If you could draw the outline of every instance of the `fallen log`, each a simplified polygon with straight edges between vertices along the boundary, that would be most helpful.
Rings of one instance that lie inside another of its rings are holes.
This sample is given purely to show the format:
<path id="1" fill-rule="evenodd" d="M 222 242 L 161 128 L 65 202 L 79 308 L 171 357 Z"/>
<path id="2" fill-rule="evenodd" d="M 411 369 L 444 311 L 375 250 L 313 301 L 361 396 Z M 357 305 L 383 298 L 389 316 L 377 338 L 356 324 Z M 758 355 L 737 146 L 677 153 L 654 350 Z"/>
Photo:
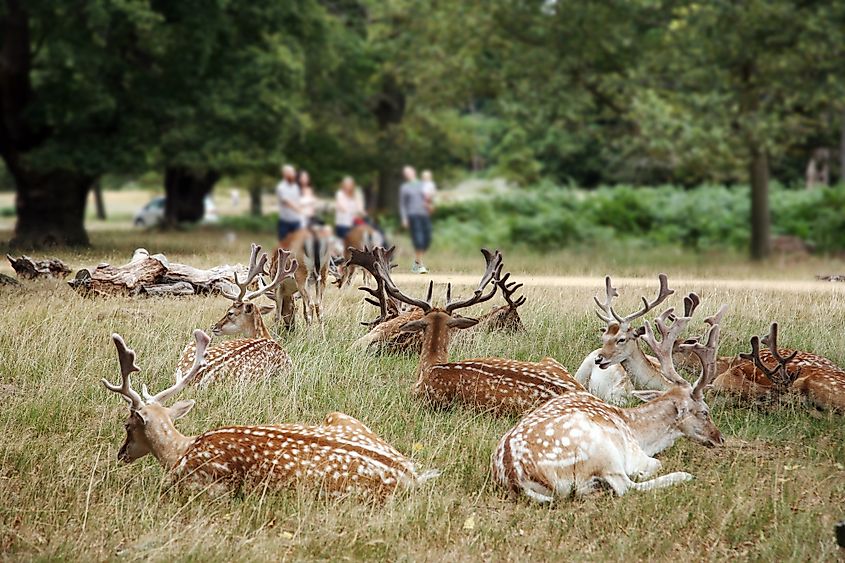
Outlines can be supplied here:
<path id="1" fill-rule="evenodd" d="M 40 260 L 35 260 L 28 256 L 24 255 L 17 259 L 8 254 L 6 256 L 16 273 L 18 277 L 25 279 L 33 279 L 44 278 L 63 279 L 68 276 L 71 272 L 70 268 L 63 262 L 56 258 Z"/>

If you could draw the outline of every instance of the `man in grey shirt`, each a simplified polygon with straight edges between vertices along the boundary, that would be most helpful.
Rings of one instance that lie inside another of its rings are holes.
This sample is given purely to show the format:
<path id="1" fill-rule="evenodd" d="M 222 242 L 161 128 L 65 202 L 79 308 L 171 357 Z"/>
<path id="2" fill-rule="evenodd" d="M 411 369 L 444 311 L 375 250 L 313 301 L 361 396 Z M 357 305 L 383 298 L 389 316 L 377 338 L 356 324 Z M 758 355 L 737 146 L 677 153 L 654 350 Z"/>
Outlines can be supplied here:
<path id="1" fill-rule="evenodd" d="M 296 175 L 294 167 L 290 165 L 285 165 L 281 167 L 282 179 L 276 187 L 276 193 L 279 205 L 278 236 L 278 240 L 281 242 L 291 233 L 296 231 L 302 227 L 302 209 L 300 203 L 300 189 L 296 181 Z"/>
<path id="2" fill-rule="evenodd" d="M 431 193 L 426 190 L 424 184 L 418 180 L 415 169 L 410 166 L 406 166 L 402 169 L 405 181 L 400 188 L 400 212 L 403 228 L 410 229 L 411 238 L 415 251 L 415 261 L 412 267 L 412 272 L 424 274 L 429 272 L 423 262 L 423 258 L 431 243 L 432 233 L 431 214 L 433 210 L 433 203 Z"/>

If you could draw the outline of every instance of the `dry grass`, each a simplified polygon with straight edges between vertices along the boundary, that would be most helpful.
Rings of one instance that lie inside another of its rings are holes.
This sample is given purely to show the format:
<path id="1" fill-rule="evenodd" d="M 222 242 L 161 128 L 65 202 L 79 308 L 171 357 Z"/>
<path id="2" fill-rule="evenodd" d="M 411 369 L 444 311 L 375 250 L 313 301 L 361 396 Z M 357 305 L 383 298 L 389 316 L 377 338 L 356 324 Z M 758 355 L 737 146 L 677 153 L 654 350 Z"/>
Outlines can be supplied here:
<path id="1" fill-rule="evenodd" d="M 0 341 L 0 496 L 0 553 L 5 559 L 189 559 L 202 560 L 328 559 L 413 560 L 710 559 L 821 560 L 841 557 L 833 541 L 832 524 L 845 516 L 845 430 L 842 415 L 812 413 L 796 404 L 774 412 L 731 405 L 717 398 L 710 402 L 715 418 L 728 440 L 724 448 L 709 450 L 683 440 L 660 456 L 666 471 L 687 469 L 697 477 L 693 482 L 649 493 L 633 492 L 620 499 L 603 492 L 584 500 L 564 500 L 549 508 L 507 498 L 490 484 L 489 456 L 498 438 L 515 422 L 460 409 L 433 412 L 409 398 L 416 358 L 353 355 L 345 348 L 363 329 L 356 322 L 373 314 L 359 305 L 360 291 L 328 291 L 325 333 L 301 330 L 283 338 L 295 364 L 293 374 L 256 385 L 220 385 L 204 391 L 187 390 L 198 406 L 178 425 L 184 433 L 197 433 L 218 425 L 244 423 L 319 422 L 328 411 L 339 410 L 358 417 L 424 468 L 442 468 L 444 475 L 422 489 L 377 505 L 323 499 L 309 491 L 255 492 L 216 499 L 163 489 L 163 471 L 151 457 L 127 466 L 115 460 L 123 435 L 124 403 L 101 387 L 99 379 L 118 375 L 110 332 L 119 331 L 137 351 L 142 372 L 136 379 L 158 389 L 169 382 L 177 356 L 193 328 L 210 326 L 225 310 L 225 299 L 87 300 L 76 296 L 62 284 L 40 283 L 20 289 L 0 288 L 0 305 L 6 313 Z M 769 320 L 781 320 L 783 344 L 817 352 L 845 365 L 845 288 L 823 285 L 819 291 L 760 291 L 689 285 L 675 287 L 680 292 L 699 288 L 707 310 L 724 301 L 731 307 L 724 331 L 722 353 L 741 351 L 750 333 L 763 331 Z M 602 283 L 598 277 L 594 287 L 527 287 L 528 303 L 522 312 L 529 332 L 522 336 L 481 335 L 454 343 L 452 357 L 499 355 L 528 360 L 553 355 L 572 370 L 597 343 L 597 325 L 589 300 Z M 178 261 L 199 264 L 242 261 L 247 237 L 228 244 L 212 237 L 151 235 L 143 244 Z M 110 234 L 113 250 L 60 255 L 75 265 L 126 261 L 135 241 Z M 505 256 L 522 269 L 569 272 L 562 263 L 555 270 L 547 259 Z M 681 260 L 680 267 L 666 268 L 671 278 L 694 278 L 700 270 Z M 730 267 L 710 261 L 724 277 L 744 277 L 746 266 Z M 605 271 L 616 264 L 572 260 L 582 271 Z M 618 273 L 653 275 L 657 267 L 637 266 Z M 453 269 L 469 273 L 481 262 L 474 256 Z M 634 306 L 636 295 L 622 287 L 624 306 Z"/>

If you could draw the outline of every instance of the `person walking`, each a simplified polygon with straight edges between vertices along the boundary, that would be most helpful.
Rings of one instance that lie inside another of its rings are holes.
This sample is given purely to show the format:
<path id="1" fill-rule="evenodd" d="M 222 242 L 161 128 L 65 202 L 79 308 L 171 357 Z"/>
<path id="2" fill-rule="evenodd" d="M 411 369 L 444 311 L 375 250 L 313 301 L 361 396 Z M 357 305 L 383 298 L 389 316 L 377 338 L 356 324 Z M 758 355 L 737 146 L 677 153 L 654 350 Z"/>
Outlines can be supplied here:
<path id="1" fill-rule="evenodd" d="M 276 188 L 276 193 L 278 200 L 279 208 L 278 231 L 278 239 L 280 243 L 285 240 L 288 235 L 302 228 L 303 224 L 300 189 L 296 181 L 296 173 L 293 166 L 286 164 L 281 167 L 282 178 Z"/>
<path id="2" fill-rule="evenodd" d="M 410 233 L 415 252 L 415 260 L 411 272 L 425 274 L 428 270 L 423 262 L 424 256 L 431 244 L 432 234 L 431 214 L 433 209 L 432 202 L 425 192 L 425 185 L 417 179 L 416 170 L 411 166 L 406 166 L 402 169 L 405 181 L 400 188 L 400 214 L 403 228 L 410 229 Z"/>
<path id="3" fill-rule="evenodd" d="M 362 192 L 356 186 L 354 180 L 351 176 L 345 176 L 342 181 L 339 189 L 336 194 L 335 201 L 335 236 L 342 242 L 355 225 L 357 220 L 364 220 L 366 213 Z"/>

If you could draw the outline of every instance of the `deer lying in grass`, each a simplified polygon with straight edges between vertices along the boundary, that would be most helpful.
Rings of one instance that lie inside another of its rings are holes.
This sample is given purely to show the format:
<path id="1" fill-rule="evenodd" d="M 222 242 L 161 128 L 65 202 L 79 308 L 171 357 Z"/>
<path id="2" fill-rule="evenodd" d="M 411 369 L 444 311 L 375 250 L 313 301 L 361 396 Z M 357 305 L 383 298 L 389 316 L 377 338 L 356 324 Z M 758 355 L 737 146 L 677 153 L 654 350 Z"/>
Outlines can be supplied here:
<path id="1" fill-rule="evenodd" d="M 213 346 L 207 351 L 206 362 L 197 375 L 191 379 L 190 383 L 205 386 L 222 377 L 238 380 L 259 379 L 288 370 L 292 364 L 289 355 L 273 338 L 263 322 L 262 315 L 273 311 L 273 306 L 254 304 L 253 299 L 274 291 L 297 267 L 296 260 L 288 260 L 289 252 L 277 249 L 277 259 L 286 266 L 278 271 L 269 286 L 259 286 L 258 290 L 248 291 L 249 286 L 259 280 L 267 262 L 266 253 L 261 253 L 261 246 L 252 244 L 248 273 L 244 281 L 240 281 L 235 273 L 235 279 L 239 292 L 235 294 L 224 291 L 223 295 L 234 302 L 220 320 L 212 326 L 211 331 L 214 335 L 243 335 L 244 338 L 221 342 Z M 195 361 L 195 342 L 190 342 L 182 352 L 174 376 L 178 382 L 192 367 Z"/>
<path id="2" fill-rule="evenodd" d="M 315 486 L 331 494 L 361 493 L 366 496 L 383 497 L 399 489 L 412 487 L 436 476 L 436 470 L 418 474 L 413 463 L 356 419 L 342 413 L 330 413 L 321 425 L 286 424 L 253 426 L 231 426 L 214 429 L 197 436 L 184 436 L 174 427 L 174 422 L 188 413 L 194 406 L 194 400 L 179 401 L 169 407 L 164 406 L 165 401 L 178 394 L 201 369 L 209 337 L 199 329 L 194 332 L 197 353 L 192 368 L 171 387 L 152 396 L 143 388 L 144 398 L 132 388 L 130 375 L 140 369 L 135 363 L 135 354 L 116 333 L 112 335 L 118 354 L 121 371 L 121 384 L 114 385 L 103 379 L 104 386 L 128 400 L 130 413 L 125 425 L 127 437 L 117 456 L 119 460 L 129 463 L 151 453 L 169 473 L 174 484 L 222 491 L 235 489 L 245 484 L 258 484 L 287 487 L 303 484 Z"/>
<path id="3" fill-rule="evenodd" d="M 501 253 L 482 250 L 487 264 L 486 270 L 472 296 L 464 300 L 451 301 L 451 285 L 447 286 L 446 304 L 444 308 L 434 307 L 432 303 L 433 282 L 429 286 L 426 300 L 415 299 L 406 295 L 397 288 L 390 276 L 390 265 L 381 249 L 375 249 L 379 258 L 375 263 L 375 268 L 383 282 L 387 295 L 423 311 L 422 318 L 404 324 L 401 331 L 422 332 L 423 338 L 417 381 L 413 388 L 413 394 L 438 406 L 445 406 L 458 402 L 498 414 L 523 412 L 562 393 L 584 389 L 568 373 L 564 367 L 552 358 L 546 358 L 539 362 L 528 362 L 497 358 L 482 358 L 448 362 L 448 350 L 451 330 L 469 328 L 478 323 L 476 319 L 457 316 L 456 311 L 490 300 L 496 292 L 496 285 L 485 295 L 484 290 L 501 267 Z"/>
<path id="4" fill-rule="evenodd" d="M 287 330 L 293 330 L 295 322 L 295 309 L 294 296 L 298 292 L 302 298 L 303 314 L 307 325 L 311 325 L 314 319 L 321 323 L 323 295 L 328 281 L 330 262 L 330 252 L 331 246 L 330 237 L 318 228 L 303 228 L 292 233 L 278 244 L 280 248 L 290 250 L 299 266 L 294 272 L 293 283 L 283 284 L 277 287 L 274 296 L 276 307 L 276 321 L 283 320 Z M 269 274 L 273 276 L 278 267 L 278 260 L 272 259 Z"/>
<path id="5" fill-rule="evenodd" d="M 574 377 L 591 392 L 598 397 L 613 404 L 623 404 L 631 398 L 633 389 L 668 390 L 672 383 L 664 376 L 657 361 L 643 353 L 638 343 L 644 332 L 644 328 L 634 326 L 634 321 L 644 316 L 668 298 L 675 291 L 668 288 L 668 280 L 666 274 L 660 274 L 658 295 L 650 302 L 642 296 L 643 306 L 639 311 L 623 317 L 619 316 L 612 307 L 612 299 L 619 295 L 609 276 L 605 278 L 606 295 L 604 301 L 594 297 L 598 309 L 595 314 L 608 325 L 602 336 L 602 348 L 595 350 L 585 358 Z M 697 306 L 698 295 L 690 294 Z M 691 311 L 687 311 L 687 316 L 691 315 Z"/>
<path id="6" fill-rule="evenodd" d="M 740 354 L 736 357 L 720 357 L 717 364 L 718 375 L 713 384 L 713 390 L 759 401 L 770 401 L 788 393 L 799 393 L 819 408 L 836 410 L 845 412 L 845 371 L 828 359 L 811 353 L 778 347 L 778 323 L 771 323 L 769 335 L 761 339 L 756 336 L 751 338 L 751 354 Z M 762 351 L 759 346 L 761 341 L 768 348 Z"/>
<path id="7" fill-rule="evenodd" d="M 600 482 L 607 483 L 619 497 L 629 489 L 648 490 L 663 487 L 691 479 L 690 473 L 678 472 L 652 478 L 660 469 L 661 463 L 652 456 L 669 447 L 682 435 L 709 447 L 722 445 L 722 435 L 711 419 L 703 391 L 715 376 L 715 364 L 724 305 L 714 317 L 706 319 L 709 328 L 702 339 L 688 340 L 680 346 L 699 356 L 703 369 L 696 383 L 692 386 L 678 374 L 673 363 L 673 348 L 677 338 L 691 319 L 687 317 L 676 317 L 670 308 L 654 321 L 661 338 L 659 342 L 647 321 L 643 338 L 656 355 L 667 378 L 672 384 L 670 390 L 637 392 L 647 402 L 635 408 L 617 408 L 586 392 L 567 393 L 549 401 L 526 416 L 500 440 L 491 461 L 493 475 L 496 483 L 514 493 L 521 493 L 538 502 L 550 502 L 556 497 L 588 494 Z M 632 479 L 650 479 L 642 483 Z"/>
<path id="8" fill-rule="evenodd" d="M 509 282 L 510 272 L 496 277 L 495 281 L 507 304 L 496 307 L 479 317 L 479 323 L 475 326 L 490 332 L 505 332 L 510 333 L 523 332 L 525 328 L 518 311 L 519 307 L 525 303 L 526 299 L 524 295 L 514 300 L 513 295 L 523 286 L 514 282 Z"/>

